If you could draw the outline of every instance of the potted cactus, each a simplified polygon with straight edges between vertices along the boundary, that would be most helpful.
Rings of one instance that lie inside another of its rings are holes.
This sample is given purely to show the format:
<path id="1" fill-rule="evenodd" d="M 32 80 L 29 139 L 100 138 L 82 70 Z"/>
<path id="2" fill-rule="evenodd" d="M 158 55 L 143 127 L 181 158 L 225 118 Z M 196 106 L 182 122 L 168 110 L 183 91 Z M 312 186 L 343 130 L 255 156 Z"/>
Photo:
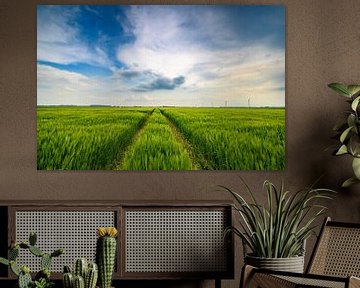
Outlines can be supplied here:
<path id="1" fill-rule="evenodd" d="M 117 247 L 116 237 L 118 233 L 117 229 L 114 227 L 101 227 L 97 229 L 97 237 L 98 235 L 96 250 L 96 259 L 99 270 L 99 288 L 111 288 L 112 277 L 114 269 L 115 262 L 116 256 L 116 245 Z"/>
<path id="2" fill-rule="evenodd" d="M 90 262 L 90 263 L 84 258 L 79 258 L 75 262 L 73 271 L 72 273 L 70 267 L 66 266 L 64 267 L 63 280 L 63 288 L 95 288 L 97 283 L 98 275 L 98 268 L 96 263 Z"/>
<path id="3" fill-rule="evenodd" d="M 29 239 L 29 243 L 19 242 L 20 243 L 12 242 L 8 252 L 8 259 L 0 257 L 0 263 L 6 265 L 10 266 L 11 271 L 18 277 L 18 288 L 48 288 L 53 286 L 54 284 L 50 279 L 50 266 L 54 257 L 57 257 L 63 254 L 63 249 L 58 249 L 51 253 L 47 253 L 43 252 L 40 248 L 36 246 L 37 238 L 36 233 L 30 233 Z M 41 269 L 35 276 L 34 281 L 31 276 L 29 267 L 25 265 L 19 266 L 16 262 L 20 249 L 24 249 L 27 250 L 34 255 L 41 258 L 40 263 Z"/>

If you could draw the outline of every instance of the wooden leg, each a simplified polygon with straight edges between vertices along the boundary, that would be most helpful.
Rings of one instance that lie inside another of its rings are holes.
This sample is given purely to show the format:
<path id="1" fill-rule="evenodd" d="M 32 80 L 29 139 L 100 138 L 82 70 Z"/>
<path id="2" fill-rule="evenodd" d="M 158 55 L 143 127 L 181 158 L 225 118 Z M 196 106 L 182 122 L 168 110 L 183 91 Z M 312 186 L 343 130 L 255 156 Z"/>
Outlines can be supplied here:
<path id="1" fill-rule="evenodd" d="M 349 283 L 348 287 L 351 288 L 360 288 L 360 278 L 359 278 L 352 276 L 350 277 L 349 278 Z"/>
<path id="2" fill-rule="evenodd" d="M 244 288 L 248 287 L 249 283 L 250 283 L 251 277 L 255 268 L 249 265 L 245 265 L 242 269 L 241 277 L 240 282 L 239 288 Z"/>

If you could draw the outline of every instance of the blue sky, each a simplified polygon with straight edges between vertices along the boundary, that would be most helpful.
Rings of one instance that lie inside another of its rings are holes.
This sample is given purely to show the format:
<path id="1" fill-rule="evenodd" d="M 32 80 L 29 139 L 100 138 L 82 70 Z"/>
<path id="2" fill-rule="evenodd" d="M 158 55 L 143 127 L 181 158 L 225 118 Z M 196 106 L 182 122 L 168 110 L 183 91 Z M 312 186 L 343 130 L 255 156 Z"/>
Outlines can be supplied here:
<path id="1" fill-rule="evenodd" d="M 117 5 L 39 5 L 37 9 L 37 105 L 86 105 L 149 106 L 166 105 L 189 106 L 229 106 L 247 106 L 249 102 L 251 106 L 285 106 L 285 7 L 280 5 L 247 6 L 237 5 Z"/>

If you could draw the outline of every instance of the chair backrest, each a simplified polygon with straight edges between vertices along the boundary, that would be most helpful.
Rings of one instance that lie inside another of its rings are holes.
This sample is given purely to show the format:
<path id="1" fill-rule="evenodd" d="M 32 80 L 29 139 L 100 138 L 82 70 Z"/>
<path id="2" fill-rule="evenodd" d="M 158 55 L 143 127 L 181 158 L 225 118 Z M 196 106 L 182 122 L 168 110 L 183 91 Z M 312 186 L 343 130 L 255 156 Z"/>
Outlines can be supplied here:
<path id="1" fill-rule="evenodd" d="M 337 276 L 353 276 L 360 277 L 360 223 L 351 223 L 333 222 L 330 218 L 326 218 L 322 228 L 312 256 L 307 269 L 307 273 L 322 275 Z"/>

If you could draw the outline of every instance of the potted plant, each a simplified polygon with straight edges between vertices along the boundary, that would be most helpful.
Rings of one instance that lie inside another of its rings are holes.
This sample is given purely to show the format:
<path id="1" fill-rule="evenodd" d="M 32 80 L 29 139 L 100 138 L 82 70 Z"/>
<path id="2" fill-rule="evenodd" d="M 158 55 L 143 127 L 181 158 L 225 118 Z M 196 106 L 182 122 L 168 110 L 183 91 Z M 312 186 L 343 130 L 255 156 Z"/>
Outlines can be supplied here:
<path id="1" fill-rule="evenodd" d="M 49 269 L 53 258 L 62 255 L 64 251 L 63 249 L 58 249 L 50 253 L 46 253 L 41 250 L 36 244 L 37 240 L 37 235 L 34 233 L 30 233 L 29 239 L 29 243 L 21 242 L 18 243 L 12 242 L 8 252 L 8 259 L 0 257 L 0 263 L 5 265 L 10 266 L 11 271 L 18 277 L 18 288 L 49 288 L 54 286 L 54 282 L 51 281 L 50 278 L 51 273 Z M 33 255 L 40 258 L 40 266 L 41 270 L 36 274 L 33 280 L 30 272 L 30 268 L 25 265 L 20 266 L 16 261 L 21 249 L 27 250 Z"/>
<path id="2" fill-rule="evenodd" d="M 304 263 L 304 248 L 305 242 L 314 231 L 316 219 L 324 213 L 326 207 L 317 203 L 320 199 L 331 199 L 331 195 L 334 191 L 326 189 L 305 188 L 295 193 L 291 193 L 285 190 L 282 184 L 279 190 L 269 181 L 265 181 L 264 185 L 267 195 L 267 201 L 266 206 L 260 204 L 256 199 L 253 193 L 248 186 L 244 183 L 247 193 L 250 197 L 252 201 L 246 201 L 241 195 L 226 187 L 220 186 L 233 196 L 236 202 L 233 206 L 240 216 L 239 227 L 232 226 L 226 229 L 226 233 L 233 232 L 235 235 L 240 237 L 244 245 L 251 253 L 244 253 L 245 263 L 256 267 L 274 270 L 297 272 L 303 273 Z"/>
<path id="3" fill-rule="evenodd" d="M 339 83 L 332 83 L 327 86 L 339 94 L 347 98 L 347 102 L 350 104 L 351 108 L 348 112 L 347 121 L 333 128 L 338 133 L 337 137 L 339 138 L 340 144 L 334 152 L 334 155 L 349 155 L 353 158 L 352 165 L 354 176 L 346 180 L 342 185 L 343 187 L 347 187 L 355 184 L 360 183 L 360 109 L 359 105 L 360 99 L 360 85 L 346 85 Z"/>

